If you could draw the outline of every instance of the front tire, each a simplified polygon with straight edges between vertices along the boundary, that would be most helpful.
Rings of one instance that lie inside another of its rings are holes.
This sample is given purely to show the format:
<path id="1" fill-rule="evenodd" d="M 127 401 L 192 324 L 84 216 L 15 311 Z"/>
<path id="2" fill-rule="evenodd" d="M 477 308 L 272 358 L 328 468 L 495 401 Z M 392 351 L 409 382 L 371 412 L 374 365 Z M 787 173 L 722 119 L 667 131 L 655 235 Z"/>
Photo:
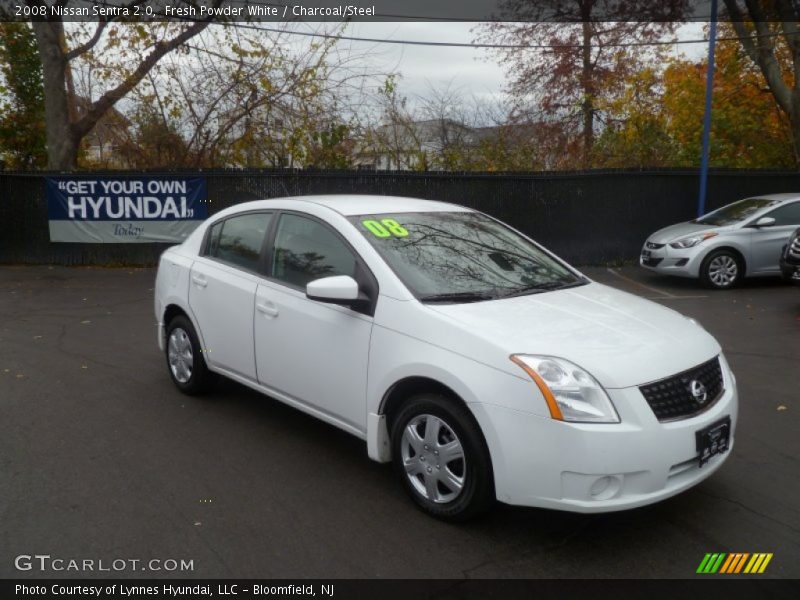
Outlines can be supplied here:
<path id="1" fill-rule="evenodd" d="M 449 521 L 464 521 L 487 511 L 494 501 L 493 477 L 489 453 L 479 427 L 467 409 L 443 396 L 434 394 L 420 394 L 409 399 L 400 409 L 393 421 L 391 437 L 393 462 L 407 492 L 424 511 L 437 518 Z"/>
<path id="2" fill-rule="evenodd" d="M 715 289 L 729 289 L 736 286 L 740 282 L 744 272 L 744 264 L 740 257 L 736 254 L 728 250 L 718 250 L 710 253 L 703 261 L 700 268 L 700 278 L 706 286 Z"/>
<path id="3" fill-rule="evenodd" d="M 173 318 L 168 324 L 166 330 L 166 349 L 165 353 L 168 371 L 173 382 L 183 393 L 190 395 L 197 395 L 207 391 L 211 383 L 212 375 L 206 365 L 199 340 L 192 323 L 184 316 L 180 315 Z"/>

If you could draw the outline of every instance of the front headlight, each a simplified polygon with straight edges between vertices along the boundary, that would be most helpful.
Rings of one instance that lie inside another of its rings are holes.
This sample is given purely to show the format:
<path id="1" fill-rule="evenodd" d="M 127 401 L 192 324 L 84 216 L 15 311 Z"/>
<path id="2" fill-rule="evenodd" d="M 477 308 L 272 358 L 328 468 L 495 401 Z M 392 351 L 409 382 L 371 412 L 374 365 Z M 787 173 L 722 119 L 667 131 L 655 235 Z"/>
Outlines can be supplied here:
<path id="1" fill-rule="evenodd" d="M 511 355 L 511 360 L 521 367 L 535 382 L 544 396 L 550 410 L 551 415 L 554 419 L 573 422 L 612 423 L 619 423 L 620 419 L 610 399 L 600 384 L 587 371 L 564 359 L 549 356 Z"/>
<path id="2" fill-rule="evenodd" d="M 680 239 L 674 242 L 670 243 L 670 246 L 677 249 L 684 249 L 693 247 L 706 240 L 717 236 L 719 234 L 712 232 L 709 232 Z"/>

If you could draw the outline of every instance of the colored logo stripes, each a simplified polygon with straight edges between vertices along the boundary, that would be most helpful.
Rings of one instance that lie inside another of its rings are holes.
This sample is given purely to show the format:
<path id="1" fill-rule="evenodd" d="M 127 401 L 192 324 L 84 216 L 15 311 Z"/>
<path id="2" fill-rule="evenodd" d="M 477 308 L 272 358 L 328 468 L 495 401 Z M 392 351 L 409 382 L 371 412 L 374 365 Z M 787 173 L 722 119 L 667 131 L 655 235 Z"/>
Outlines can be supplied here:
<path id="1" fill-rule="evenodd" d="M 767 566 L 773 557 L 773 553 L 707 553 L 697 569 L 696 573 L 707 574 L 737 574 L 741 573 L 750 574 L 764 573 Z"/>

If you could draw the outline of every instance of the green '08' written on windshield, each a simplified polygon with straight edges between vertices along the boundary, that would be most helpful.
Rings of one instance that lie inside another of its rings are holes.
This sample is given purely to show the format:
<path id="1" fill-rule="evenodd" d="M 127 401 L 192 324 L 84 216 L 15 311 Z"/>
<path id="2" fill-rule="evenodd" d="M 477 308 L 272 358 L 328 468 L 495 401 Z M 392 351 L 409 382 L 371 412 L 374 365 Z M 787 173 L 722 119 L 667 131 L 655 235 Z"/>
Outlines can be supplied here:
<path id="1" fill-rule="evenodd" d="M 513 230 L 483 214 L 466 211 L 367 215 L 354 216 L 349 218 L 412 292 L 421 300 L 427 302 L 472 302 L 548 291 L 581 285 L 586 281 L 565 265 Z"/>

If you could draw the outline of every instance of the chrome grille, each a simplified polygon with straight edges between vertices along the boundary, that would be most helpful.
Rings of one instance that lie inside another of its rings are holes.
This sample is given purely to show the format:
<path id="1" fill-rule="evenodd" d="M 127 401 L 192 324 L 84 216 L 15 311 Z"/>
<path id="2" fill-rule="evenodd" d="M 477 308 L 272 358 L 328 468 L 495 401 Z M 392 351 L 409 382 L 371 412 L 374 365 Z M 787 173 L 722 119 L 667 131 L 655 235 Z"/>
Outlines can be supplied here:
<path id="1" fill-rule="evenodd" d="M 796 258 L 800 258 L 800 235 L 796 234 L 793 239 L 788 249 L 788 254 Z"/>
<path id="2" fill-rule="evenodd" d="M 683 372 L 652 383 L 640 386 L 640 390 L 659 421 L 667 421 L 691 417 L 702 412 L 714 404 L 722 394 L 724 390 L 722 372 L 718 357 L 696 367 Z M 703 402 L 693 394 L 692 386 L 697 381 L 705 388 L 706 397 Z"/>

